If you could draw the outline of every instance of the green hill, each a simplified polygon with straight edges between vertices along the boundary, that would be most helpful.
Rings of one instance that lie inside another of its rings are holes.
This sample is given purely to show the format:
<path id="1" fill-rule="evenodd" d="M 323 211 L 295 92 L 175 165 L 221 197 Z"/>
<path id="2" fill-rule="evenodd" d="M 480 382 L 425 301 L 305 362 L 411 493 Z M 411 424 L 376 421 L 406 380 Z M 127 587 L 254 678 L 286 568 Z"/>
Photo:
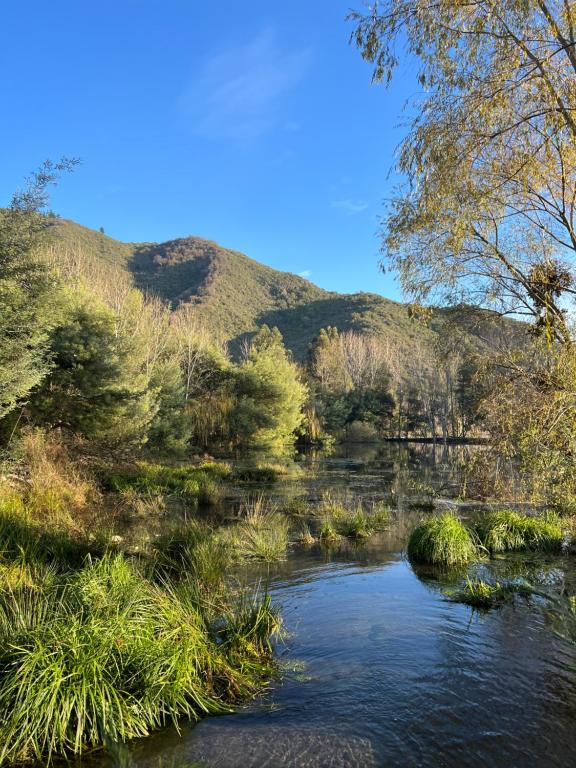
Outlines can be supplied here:
<path id="1" fill-rule="evenodd" d="M 371 293 L 342 294 L 326 291 L 299 276 L 275 270 L 234 251 L 197 237 L 188 237 L 161 243 L 124 243 L 70 221 L 54 220 L 54 232 L 57 243 L 80 254 L 87 261 L 127 272 L 137 287 L 166 301 L 175 309 L 184 302 L 194 304 L 200 320 L 229 342 L 232 353 L 237 353 L 244 339 L 265 323 L 279 328 L 287 345 L 298 360 L 304 357 L 310 343 L 322 327 L 332 325 L 343 331 L 349 330 L 385 336 L 407 355 L 418 340 L 431 340 L 445 329 L 448 320 L 463 328 L 480 343 L 502 332 L 502 325 L 490 313 L 474 311 L 469 308 L 435 310 L 426 326 L 411 319 L 408 306 Z"/>

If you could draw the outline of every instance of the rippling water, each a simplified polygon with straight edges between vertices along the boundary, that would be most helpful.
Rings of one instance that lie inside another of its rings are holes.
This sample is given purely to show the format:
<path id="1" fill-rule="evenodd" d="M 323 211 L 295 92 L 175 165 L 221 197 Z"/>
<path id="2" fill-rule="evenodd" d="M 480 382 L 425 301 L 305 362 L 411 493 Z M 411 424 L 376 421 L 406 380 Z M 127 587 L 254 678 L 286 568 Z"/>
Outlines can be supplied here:
<path id="1" fill-rule="evenodd" d="M 182 727 L 180 735 L 171 729 L 130 747 L 131 764 L 138 768 L 253 768 L 409 766 L 495 766 L 499 768 L 573 766 L 576 752 L 576 647 L 556 636 L 543 608 L 522 601 L 482 615 L 444 598 L 442 581 L 416 574 L 401 554 L 411 512 L 407 512 L 390 532 L 362 547 L 328 555 L 319 549 L 295 551 L 290 559 L 269 574 L 271 595 L 282 607 L 288 638 L 278 650 L 285 671 L 266 696 L 234 714 Z M 384 478 L 383 460 L 373 459 L 371 464 L 353 469 L 342 460 L 325 463 L 314 480 L 316 489 L 338 477 L 351 484 L 372 488 L 395 482 L 398 476 Z M 574 568 L 569 558 L 533 561 L 531 570 L 551 579 L 574 579 Z M 302 479 L 299 487 L 309 494 L 312 486 Z M 511 563 L 502 559 L 496 566 L 504 569 Z M 438 483 L 444 468 L 432 475 Z"/>

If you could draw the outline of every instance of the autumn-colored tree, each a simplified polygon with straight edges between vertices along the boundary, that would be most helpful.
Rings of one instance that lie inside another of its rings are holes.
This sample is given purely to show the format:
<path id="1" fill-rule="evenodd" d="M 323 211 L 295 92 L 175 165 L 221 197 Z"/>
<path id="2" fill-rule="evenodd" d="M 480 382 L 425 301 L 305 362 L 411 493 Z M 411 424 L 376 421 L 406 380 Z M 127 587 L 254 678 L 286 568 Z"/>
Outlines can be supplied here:
<path id="1" fill-rule="evenodd" d="M 564 301 L 576 293 L 573 274 L 576 258 L 576 4 L 565 0 L 478 0 L 469 4 L 445 0 L 384 0 L 376 3 L 368 14 L 354 13 L 354 38 L 365 58 L 374 65 L 374 80 L 389 81 L 399 63 L 401 46 L 419 62 L 418 77 L 423 93 L 415 105 L 411 126 L 400 150 L 399 169 L 408 183 L 390 203 L 383 233 L 384 264 L 399 270 L 404 288 L 419 300 L 465 301 L 491 307 L 503 313 L 527 314 L 535 320 L 534 328 L 549 340 L 570 341 Z"/>

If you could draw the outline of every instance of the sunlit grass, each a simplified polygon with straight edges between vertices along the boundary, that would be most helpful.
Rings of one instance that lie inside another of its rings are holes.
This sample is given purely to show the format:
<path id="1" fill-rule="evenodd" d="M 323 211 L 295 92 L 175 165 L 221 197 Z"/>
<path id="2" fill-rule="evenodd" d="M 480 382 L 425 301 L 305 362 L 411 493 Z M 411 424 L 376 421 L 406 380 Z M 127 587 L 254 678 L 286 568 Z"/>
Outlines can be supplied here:
<path id="1" fill-rule="evenodd" d="M 193 464 L 178 466 L 169 466 L 144 462 L 139 462 L 134 466 L 122 472 L 116 472 L 109 477 L 108 482 L 112 490 L 123 493 L 129 490 L 153 496 L 171 495 L 180 497 L 186 501 L 204 504 L 215 504 L 221 496 L 221 482 L 230 476 L 230 470 L 227 465 L 214 462 L 207 462 L 203 464 Z"/>
<path id="2" fill-rule="evenodd" d="M 228 531 L 230 537 L 237 556 L 243 559 L 271 562 L 282 560 L 286 558 L 289 540 L 290 523 L 288 518 L 283 514 L 262 494 L 245 502 L 240 512 L 240 521 Z"/>
<path id="3" fill-rule="evenodd" d="M 420 523 L 412 532 L 409 539 L 407 550 L 409 558 L 416 562 L 444 566 L 459 566 L 467 563 L 479 556 L 478 547 L 471 533 L 461 521 L 454 515 L 448 512 L 441 515 L 434 516 Z"/>
<path id="4" fill-rule="evenodd" d="M 83 568 L 42 587 L 18 585 L 0 591 L 0 710 L 4 714 L 0 730 L 0 763 L 12 763 L 31 758 L 45 766 L 53 755 L 78 754 L 109 739 L 122 741 L 147 734 L 182 717 L 194 718 L 228 710 L 238 699 L 254 692 L 270 669 L 270 634 L 278 630 L 279 620 L 268 598 L 231 602 L 217 629 L 208 625 L 197 590 L 187 581 L 176 582 L 151 580 L 120 554 L 87 563 Z"/>
<path id="5" fill-rule="evenodd" d="M 541 517 L 523 515 L 517 512 L 509 510 L 502 510 L 488 513 L 477 523 L 476 528 L 479 537 L 482 543 L 490 552 L 495 553 L 510 551 L 534 550 L 557 551 L 561 549 L 564 539 L 564 534 L 560 519 L 552 515 Z"/>

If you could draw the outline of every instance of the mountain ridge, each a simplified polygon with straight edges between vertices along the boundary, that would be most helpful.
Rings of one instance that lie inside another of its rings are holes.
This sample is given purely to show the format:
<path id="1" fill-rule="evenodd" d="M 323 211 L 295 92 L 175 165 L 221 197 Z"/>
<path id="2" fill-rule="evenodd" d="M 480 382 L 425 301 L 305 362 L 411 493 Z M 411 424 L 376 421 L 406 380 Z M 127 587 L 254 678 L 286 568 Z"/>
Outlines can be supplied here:
<path id="1" fill-rule="evenodd" d="M 385 336 L 392 342 L 404 349 L 406 354 L 420 341 L 431 342 L 452 322 L 483 344 L 485 336 L 493 334 L 495 326 L 502 326 L 493 313 L 466 308 L 435 308 L 431 312 L 426 325 L 411 318 L 410 306 L 370 292 L 343 294 L 325 290 L 299 275 L 280 271 L 259 262 L 240 252 L 196 236 L 177 238 L 161 243 L 125 243 L 69 220 L 57 219 L 53 222 L 56 243 L 82 253 L 83 258 L 105 268 L 119 269 L 127 275 L 136 287 L 165 301 L 175 310 L 183 303 L 193 304 L 199 319 L 229 344 L 232 354 L 238 354 L 244 341 L 262 325 L 277 326 L 296 359 L 304 359 L 312 341 L 323 327 L 334 326 L 340 330 Z"/>

